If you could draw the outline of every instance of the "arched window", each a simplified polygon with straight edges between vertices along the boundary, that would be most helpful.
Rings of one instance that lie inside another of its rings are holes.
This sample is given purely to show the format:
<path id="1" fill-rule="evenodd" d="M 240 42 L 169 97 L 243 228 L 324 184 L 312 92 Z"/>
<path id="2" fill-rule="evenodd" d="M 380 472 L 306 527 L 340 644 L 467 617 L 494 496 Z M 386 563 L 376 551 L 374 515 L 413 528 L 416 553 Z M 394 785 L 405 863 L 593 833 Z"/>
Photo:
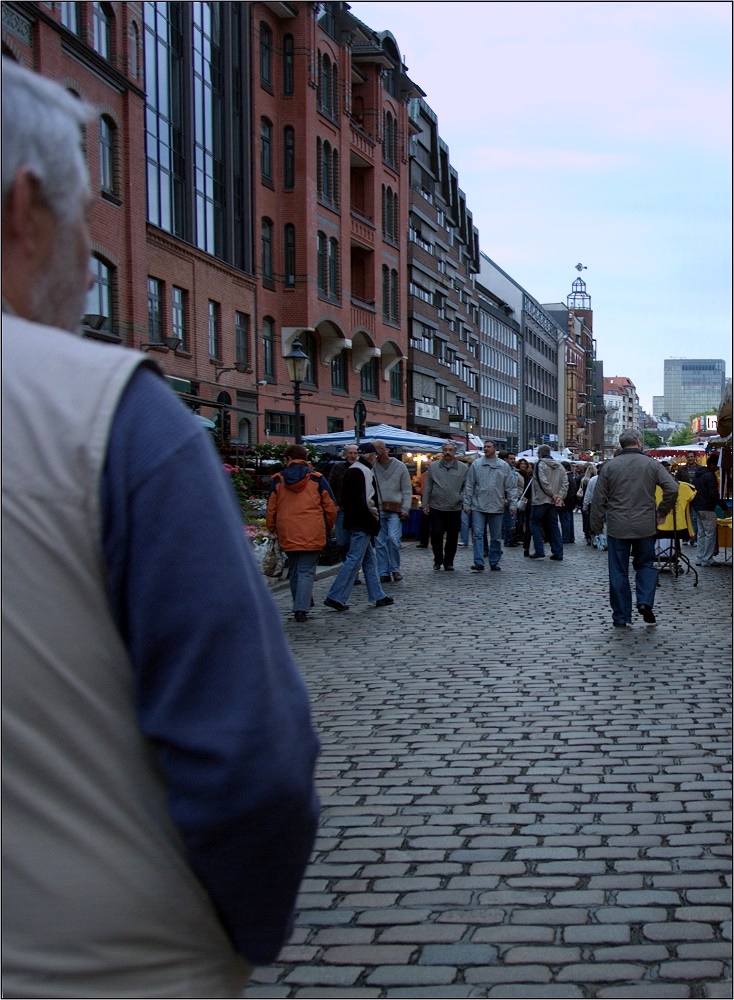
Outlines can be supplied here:
<path id="1" fill-rule="evenodd" d="M 392 269 L 390 273 L 390 319 L 396 323 L 399 319 L 399 277 L 397 269 Z"/>
<path id="2" fill-rule="evenodd" d="M 274 379 L 274 320 L 267 316 L 263 318 L 262 332 L 263 354 L 263 373 L 269 379 Z"/>
<path id="3" fill-rule="evenodd" d="M 386 265 L 382 265 L 382 314 L 385 319 L 389 319 L 390 313 L 390 268 Z"/>
<path id="4" fill-rule="evenodd" d="M 332 201 L 332 156 L 331 147 L 328 142 L 324 142 L 322 148 L 322 195 L 326 201 Z"/>
<path id="5" fill-rule="evenodd" d="M 396 125 L 395 120 L 390 112 L 386 110 L 385 115 L 385 120 L 383 150 L 383 158 L 389 165 L 394 166 L 396 162 L 395 151 L 395 141 Z"/>
<path id="6" fill-rule="evenodd" d="M 115 126 L 112 120 L 107 116 L 101 116 L 99 124 L 99 156 L 100 186 L 102 191 L 114 195 L 116 191 L 115 161 L 116 155 L 116 143 Z"/>
<path id="7" fill-rule="evenodd" d="M 332 193 L 331 200 L 335 207 L 338 206 L 339 200 L 339 154 L 335 149 L 333 153 L 331 177 L 332 185 Z"/>
<path id="8" fill-rule="evenodd" d="M 260 75 L 261 83 L 268 87 L 272 87 L 272 33 L 270 27 L 264 22 L 260 22 Z"/>
<path id="9" fill-rule="evenodd" d="M 295 226 L 292 224 L 286 224 L 284 232 L 284 265 L 285 283 L 286 287 L 294 287 L 296 282 L 296 253 Z"/>
<path id="10" fill-rule="evenodd" d="M 339 296 L 339 245 L 338 240 L 334 238 L 330 238 L 328 252 L 328 292 L 331 298 L 336 298 Z"/>
<path id="11" fill-rule="evenodd" d="M 317 193 L 319 196 L 323 195 L 323 184 L 322 159 L 323 155 L 322 142 L 320 138 L 317 138 L 317 159 L 316 163 L 317 169 Z"/>
<path id="12" fill-rule="evenodd" d="M 319 103 L 322 109 L 329 114 L 332 114 L 332 101 L 331 86 L 332 82 L 331 65 L 331 61 L 326 53 L 321 57 L 321 68 L 319 86 Z"/>
<path id="13" fill-rule="evenodd" d="M 390 388 L 391 402 L 398 403 L 403 403 L 403 362 L 401 359 L 390 371 Z"/>
<path id="14" fill-rule="evenodd" d="M 263 117 L 261 120 L 260 130 L 261 146 L 261 176 L 263 180 L 272 181 L 272 125 L 270 121 Z"/>
<path id="15" fill-rule="evenodd" d="M 332 389 L 344 392 L 348 392 L 347 372 L 346 355 L 343 350 L 331 360 L 331 379 Z"/>
<path id="16" fill-rule="evenodd" d="M 100 257 L 93 255 L 90 260 L 90 268 L 93 278 L 93 283 L 88 293 L 85 308 L 85 315 L 102 316 L 105 320 L 94 329 L 110 332 L 114 330 L 114 269 Z"/>
<path id="17" fill-rule="evenodd" d="M 93 2 L 91 6 L 92 10 L 92 46 L 99 55 L 106 59 L 112 59 L 112 29 L 114 17 L 110 3 Z"/>
<path id="18" fill-rule="evenodd" d="M 261 267 L 263 279 L 272 282 L 273 276 L 273 226 L 270 219 L 263 218 L 261 228 Z"/>
<path id="19" fill-rule="evenodd" d="M 328 291 L 327 260 L 327 251 L 326 238 L 324 233 L 320 231 L 317 234 L 317 280 L 319 292 L 325 295 Z"/>
<path id="20" fill-rule="evenodd" d="M 304 353 L 308 355 L 309 359 L 309 364 L 305 376 L 304 381 L 310 385 L 317 386 L 317 346 L 315 338 L 313 334 L 309 332 L 304 332 L 299 336 Z"/>
<path id="21" fill-rule="evenodd" d="M 288 34 L 283 37 L 283 48 L 282 52 L 283 64 L 283 91 L 284 95 L 293 95 L 295 90 L 294 77 L 294 40 L 292 35 Z"/>
<path id="22" fill-rule="evenodd" d="M 283 186 L 287 189 L 293 189 L 295 184 L 295 146 L 294 129 L 290 126 L 285 126 L 283 136 Z"/>
<path id="23" fill-rule="evenodd" d="M 360 378 L 361 394 L 373 398 L 379 398 L 379 379 L 378 360 L 373 357 L 361 367 Z"/>

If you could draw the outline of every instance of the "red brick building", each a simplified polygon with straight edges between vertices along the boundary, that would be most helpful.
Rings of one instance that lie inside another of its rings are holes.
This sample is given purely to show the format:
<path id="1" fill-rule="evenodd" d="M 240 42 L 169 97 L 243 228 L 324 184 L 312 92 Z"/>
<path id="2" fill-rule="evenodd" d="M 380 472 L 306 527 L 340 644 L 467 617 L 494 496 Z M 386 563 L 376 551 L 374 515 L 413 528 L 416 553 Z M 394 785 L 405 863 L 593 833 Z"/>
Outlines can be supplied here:
<path id="1" fill-rule="evenodd" d="M 408 184 L 408 98 L 419 92 L 407 78 L 394 37 L 386 32 L 378 35 L 351 15 L 344 3 L 253 3 L 252 8 L 253 95 L 255 268 L 258 278 L 256 375 L 260 386 L 260 440 L 293 438 L 296 429 L 284 357 L 297 338 L 312 361 L 303 388 L 303 434 L 323 433 L 354 427 L 353 401 L 363 398 L 369 421 L 405 426 L 405 358 L 407 354 L 406 320 Z"/>

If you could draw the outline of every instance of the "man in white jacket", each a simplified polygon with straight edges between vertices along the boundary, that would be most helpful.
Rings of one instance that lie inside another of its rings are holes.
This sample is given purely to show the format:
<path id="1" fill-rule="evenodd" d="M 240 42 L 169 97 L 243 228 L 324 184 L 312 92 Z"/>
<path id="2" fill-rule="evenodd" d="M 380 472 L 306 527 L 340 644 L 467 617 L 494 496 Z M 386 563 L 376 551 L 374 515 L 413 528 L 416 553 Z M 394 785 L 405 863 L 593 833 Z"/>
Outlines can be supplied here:
<path id="1" fill-rule="evenodd" d="M 501 538 L 504 513 L 507 506 L 513 515 L 517 508 L 517 476 L 508 464 L 497 456 L 494 441 L 487 441 L 484 445 L 484 457 L 473 462 L 467 475 L 464 493 L 464 510 L 472 515 L 473 556 L 474 560 L 471 569 L 476 572 L 484 572 L 484 542 L 485 528 L 488 528 L 490 537 L 489 554 L 490 571 L 499 571 L 502 554 Z"/>

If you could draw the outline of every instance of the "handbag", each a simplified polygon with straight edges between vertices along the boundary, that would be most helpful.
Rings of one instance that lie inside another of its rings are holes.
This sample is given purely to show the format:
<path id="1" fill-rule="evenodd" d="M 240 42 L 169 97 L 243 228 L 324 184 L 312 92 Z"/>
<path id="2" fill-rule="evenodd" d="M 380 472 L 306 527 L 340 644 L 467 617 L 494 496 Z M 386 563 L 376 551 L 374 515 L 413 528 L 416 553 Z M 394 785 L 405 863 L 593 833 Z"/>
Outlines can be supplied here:
<path id="1" fill-rule="evenodd" d="M 277 538 L 271 538 L 268 543 L 262 564 L 262 571 L 264 575 L 271 577 L 280 577 L 283 571 L 286 557 L 284 552 L 281 549 Z"/>
<path id="2" fill-rule="evenodd" d="M 524 489 L 522 494 L 517 503 L 517 510 L 521 512 L 525 510 L 527 506 L 528 501 L 526 495 L 529 489 L 532 484 L 532 480 L 530 478 L 527 484 Z"/>
<path id="3" fill-rule="evenodd" d="M 382 501 L 382 507 L 383 511 L 391 513 L 396 513 L 400 514 L 402 511 L 402 503 L 397 502 Z"/>

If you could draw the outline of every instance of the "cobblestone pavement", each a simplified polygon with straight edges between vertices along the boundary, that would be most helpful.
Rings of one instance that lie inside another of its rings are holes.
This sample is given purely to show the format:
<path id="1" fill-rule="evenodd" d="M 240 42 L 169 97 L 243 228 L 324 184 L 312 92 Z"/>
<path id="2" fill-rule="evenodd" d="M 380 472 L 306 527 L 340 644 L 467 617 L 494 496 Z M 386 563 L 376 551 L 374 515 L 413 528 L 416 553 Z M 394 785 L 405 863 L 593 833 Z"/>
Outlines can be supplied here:
<path id="1" fill-rule="evenodd" d="M 368 608 L 364 586 L 353 589 L 350 612 L 339 614 L 322 606 L 331 579 L 317 580 L 312 618 L 301 626 L 292 619 L 288 592 L 275 594 L 289 638 L 307 679 L 322 745 L 318 779 L 323 805 L 320 837 L 300 896 L 294 933 L 277 966 L 258 969 L 244 997 L 639 998 L 731 997 L 729 691 L 731 668 L 731 568 L 700 569 L 697 589 L 691 576 L 662 575 L 656 604 L 659 625 L 613 630 L 607 596 L 606 558 L 580 541 L 566 548 L 564 563 L 524 559 L 521 547 L 505 550 L 501 573 L 470 573 L 470 549 L 459 548 L 455 573 L 434 572 L 431 552 L 403 542 L 404 582 L 385 586 L 397 601 L 392 608 Z"/>

